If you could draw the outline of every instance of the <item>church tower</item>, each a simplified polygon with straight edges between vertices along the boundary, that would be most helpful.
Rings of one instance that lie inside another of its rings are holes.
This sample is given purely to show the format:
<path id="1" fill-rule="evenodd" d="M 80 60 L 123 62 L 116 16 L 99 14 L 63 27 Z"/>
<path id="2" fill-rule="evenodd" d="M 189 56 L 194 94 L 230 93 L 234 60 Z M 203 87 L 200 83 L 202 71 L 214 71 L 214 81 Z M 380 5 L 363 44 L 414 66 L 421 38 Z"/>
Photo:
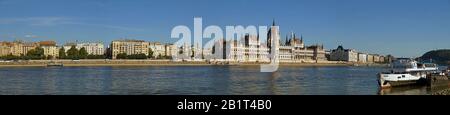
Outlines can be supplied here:
<path id="1" fill-rule="evenodd" d="M 268 31 L 267 38 L 268 36 L 267 41 L 267 45 L 269 49 L 269 53 L 273 53 L 272 52 L 273 49 L 278 50 L 278 48 L 280 44 L 280 40 L 279 27 L 275 25 L 275 21 L 274 19 L 272 25 Z"/>

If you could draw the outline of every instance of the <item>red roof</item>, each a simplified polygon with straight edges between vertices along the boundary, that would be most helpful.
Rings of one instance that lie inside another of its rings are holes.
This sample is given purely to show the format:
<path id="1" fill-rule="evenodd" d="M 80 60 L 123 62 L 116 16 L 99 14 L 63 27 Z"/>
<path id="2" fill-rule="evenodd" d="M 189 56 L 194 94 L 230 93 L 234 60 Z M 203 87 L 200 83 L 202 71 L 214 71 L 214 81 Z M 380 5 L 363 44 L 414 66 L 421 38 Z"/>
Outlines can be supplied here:
<path id="1" fill-rule="evenodd" d="M 56 42 L 54 41 L 41 41 L 38 43 L 42 46 L 56 46 Z"/>

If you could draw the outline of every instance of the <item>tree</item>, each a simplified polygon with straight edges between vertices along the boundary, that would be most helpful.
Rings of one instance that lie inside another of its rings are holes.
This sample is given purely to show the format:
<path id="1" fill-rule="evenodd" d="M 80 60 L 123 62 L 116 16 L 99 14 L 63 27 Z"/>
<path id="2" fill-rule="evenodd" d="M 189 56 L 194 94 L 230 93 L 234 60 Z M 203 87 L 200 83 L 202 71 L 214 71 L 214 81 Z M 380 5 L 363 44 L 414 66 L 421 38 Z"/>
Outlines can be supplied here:
<path id="1" fill-rule="evenodd" d="M 66 53 L 64 47 L 63 47 L 59 49 L 59 59 L 65 59 L 66 57 Z"/>
<path id="2" fill-rule="evenodd" d="M 95 55 L 89 54 L 87 57 L 87 59 L 104 59 L 107 57 L 104 55 Z"/>
<path id="3" fill-rule="evenodd" d="M 142 54 L 137 54 L 136 57 L 136 59 L 147 59 L 147 56 L 145 54 L 141 53 Z"/>
<path id="4" fill-rule="evenodd" d="M 45 57 L 44 53 L 44 49 L 40 47 L 38 47 L 36 48 L 37 54 L 37 55 L 41 57 L 41 59 Z"/>
<path id="5" fill-rule="evenodd" d="M 192 53 L 191 58 L 195 57 L 195 53 L 193 48 L 192 50 Z"/>
<path id="6" fill-rule="evenodd" d="M 127 54 L 125 53 L 119 53 L 121 54 L 117 54 L 116 57 L 118 59 L 127 59 Z"/>
<path id="7" fill-rule="evenodd" d="M 53 56 L 52 55 L 49 55 L 44 58 L 48 60 L 53 59 Z"/>
<path id="8" fill-rule="evenodd" d="M 79 51 L 79 57 L 82 59 L 86 59 L 88 55 L 88 53 L 85 48 L 86 47 L 82 47 Z"/>
<path id="9" fill-rule="evenodd" d="M 121 54 L 117 54 L 116 57 L 118 59 L 147 59 L 147 55 L 143 54 L 145 53 L 135 54 L 128 55 L 125 53 L 119 53 Z"/>
<path id="10" fill-rule="evenodd" d="M 450 60 L 450 49 L 439 49 L 441 50 L 436 50 L 430 51 L 424 54 L 420 57 L 421 59 L 421 61 L 429 62 L 430 61 L 434 63 L 443 64 L 441 65 L 446 65 Z"/>
<path id="11" fill-rule="evenodd" d="M 0 57 L 2 58 L 0 59 L 9 60 L 17 60 L 21 58 L 19 56 L 11 55 L 13 54 L 9 54 L 5 56 Z"/>
<path id="12" fill-rule="evenodd" d="M 215 45 L 213 45 L 211 53 L 214 54 L 215 54 Z"/>
<path id="13" fill-rule="evenodd" d="M 150 47 L 148 53 L 148 58 L 153 58 L 153 53 L 154 53 L 152 49 Z"/>
<path id="14" fill-rule="evenodd" d="M 79 53 L 75 46 L 72 46 L 67 52 L 67 57 L 74 60 L 77 59 L 79 59 Z"/>
<path id="15" fill-rule="evenodd" d="M 157 57 L 157 59 L 162 59 L 163 58 L 161 54 L 160 53 Z"/>
<path id="16" fill-rule="evenodd" d="M 203 51 L 202 51 L 201 55 L 202 57 L 200 58 L 205 59 Z"/>
<path id="17" fill-rule="evenodd" d="M 127 59 L 147 59 L 147 56 L 145 54 L 141 53 L 142 54 L 137 54 L 127 55 Z"/>
<path id="18" fill-rule="evenodd" d="M 44 49 L 40 47 L 38 47 L 36 48 L 31 50 L 27 52 L 27 55 L 28 59 L 44 59 L 45 57 L 44 53 Z"/>
<path id="19" fill-rule="evenodd" d="M 167 59 L 172 59 L 172 56 L 164 56 L 166 60 Z"/>
<path id="20" fill-rule="evenodd" d="M 185 53 L 183 51 L 183 49 L 185 48 L 181 47 L 180 48 L 180 49 L 178 53 L 181 54 Z"/>

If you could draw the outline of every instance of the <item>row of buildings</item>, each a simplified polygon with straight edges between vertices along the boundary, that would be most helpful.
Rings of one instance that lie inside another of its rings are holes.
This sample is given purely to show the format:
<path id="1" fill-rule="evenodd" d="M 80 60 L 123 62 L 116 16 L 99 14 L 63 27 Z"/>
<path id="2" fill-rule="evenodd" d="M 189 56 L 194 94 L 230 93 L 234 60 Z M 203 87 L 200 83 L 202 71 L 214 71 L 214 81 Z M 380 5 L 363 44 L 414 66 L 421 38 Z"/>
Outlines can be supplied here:
<path id="1" fill-rule="evenodd" d="M 67 43 L 61 47 L 65 48 L 64 49 L 66 53 L 71 47 L 72 49 L 72 46 L 75 46 L 76 49 L 79 50 L 82 48 L 85 48 L 88 54 L 93 55 L 104 55 L 106 50 L 106 48 L 105 48 L 103 43 L 99 42 L 87 42 L 83 43 Z"/>
<path id="2" fill-rule="evenodd" d="M 154 57 L 161 56 L 167 56 L 172 57 L 172 55 L 177 54 L 184 55 L 183 58 L 176 58 L 178 59 L 199 60 L 206 59 L 237 62 L 270 62 L 269 49 L 270 45 L 263 43 L 261 43 L 259 37 L 254 35 L 246 35 L 240 40 L 232 40 L 228 41 L 220 40 L 215 42 L 213 48 L 198 48 L 197 45 L 189 46 L 188 44 L 178 47 L 172 44 L 164 44 L 157 42 L 148 42 L 141 40 L 133 40 L 127 39 L 119 40 L 115 40 L 111 42 L 110 46 L 106 47 L 103 43 L 68 43 L 62 46 L 57 46 L 56 42 L 52 41 L 28 42 L 17 41 L 11 42 L 0 42 L 0 56 L 11 55 L 9 54 L 16 56 L 27 55 L 28 51 L 40 47 L 44 49 L 44 55 L 58 58 L 60 48 L 64 48 L 65 52 L 66 52 L 73 46 L 78 49 L 85 48 L 88 54 L 93 55 L 107 55 L 113 59 L 116 59 L 117 54 L 124 53 L 129 54 L 142 54 L 149 55 L 149 50 L 152 50 Z M 326 51 L 322 45 L 315 45 L 307 46 L 304 44 L 303 37 L 298 38 L 293 32 L 291 35 L 287 37 L 283 44 L 280 40 L 278 57 L 281 62 L 306 62 L 329 61 L 339 61 L 365 63 L 381 63 L 390 62 L 393 57 L 374 54 L 362 53 L 352 49 L 344 49 L 341 45 L 330 51 Z M 270 30 L 269 33 L 277 33 L 277 30 Z M 268 42 L 274 39 L 271 34 L 268 35 L 272 37 L 268 39 Z M 197 56 L 192 55 L 201 55 L 201 57 Z"/>
<path id="3" fill-rule="evenodd" d="M 3 41 L 4 42 L 0 42 L 0 56 L 11 55 L 18 56 L 27 55 L 27 54 L 29 51 L 38 47 L 40 47 L 44 49 L 44 55 L 47 56 L 56 56 L 59 54 L 58 51 L 58 47 L 56 46 L 56 42 L 52 41 L 48 41 L 32 42 L 15 41 L 11 42 L 7 42 Z"/>
<path id="4" fill-rule="evenodd" d="M 147 42 L 143 40 L 123 39 L 121 40 L 116 40 L 112 41 L 110 46 L 109 48 L 110 54 L 108 54 L 112 59 L 116 59 L 117 54 L 125 53 L 129 55 L 134 54 L 144 54 L 148 56 L 150 51 L 150 50 L 154 53 L 151 55 L 155 57 L 162 56 L 172 56 L 172 54 L 176 52 L 176 48 L 175 45 L 171 44 L 163 44 L 159 42 Z"/>
<path id="5" fill-rule="evenodd" d="M 59 51 L 62 47 L 66 52 L 73 47 L 79 50 L 84 47 L 89 55 L 107 55 L 113 59 L 115 59 L 117 54 L 121 53 L 134 54 L 143 54 L 148 55 L 150 48 L 153 52 L 153 56 L 171 56 L 173 47 L 169 44 L 162 44 L 158 42 L 147 42 L 140 40 L 116 40 L 112 41 L 111 45 L 106 47 L 103 43 L 97 42 L 73 43 L 67 43 L 61 46 L 58 46 L 55 41 L 48 41 L 30 42 L 18 41 L 8 42 L 4 41 L 0 42 L 0 56 L 12 55 L 17 56 L 27 55 L 30 50 L 40 47 L 44 49 L 44 56 L 50 56 L 54 58 L 59 58 Z M 112 52 L 109 55 L 108 54 L 108 52 Z"/>
<path id="6" fill-rule="evenodd" d="M 66 53 L 72 46 L 75 46 L 78 50 L 84 47 L 87 50 L 88 54 L 95 55 L 104 55 L 105 53 L 105 49 L 103 44 L 101 43 L 78 43 L 80 44 L 72 43 L 68 43 L 62 46 L 58 46 L 56 42 L 54 41 L 49 41 L 29 42 L 19 41 L 7 42 L 3 41 L 5 42 L 0 42 L 0 56 L 11 55 L 18 56 L 27 55 L 27 54 L 30 50 L 35 49 L 39 47 L 43 49 L 44 51 L 44 55 L 47 57 L 59 58 L 59 49 L 64 48 Z"/>
<path id="7" fill-rule="evenodd" d="M 387 56 L 380 55 L 376 54 L 371 54 L 359 52 L 353 49 L 344 49 L 342 45 L 341 45 L 331 51 L 329 55 L 329 60 L 332 61 L 344 61 L 348 62 L 365 63 L 388 63 L 392 61 L 394 57 L 389 55 Z"/>
<path id="8" fill-rule="evenodd" d="M 168 57 L 173 57 L 174 60 L 202 60 L 236 62 L 270 62 L 272 58 L 272 55 L 276 55 L 280 62 L 284 62 L 288 63 L 293 62 L 308 62 L 331 61 L 360 62 L 358 63 L 383 63 L 388 62 L 392 57 L 358 52 L 352 49 L 345 49 L 341 46 L 330 51 L 326 51 L 323 45 L 319 45 L 319 44 L 307 46 L 304 42 L 303 36 L 298 36 L 292 32 L 287 36 L 283 43 L 281 39 L 279 29 L 274 22 L 267 32 L 267 38 L 261 38 L 257 35 L 244 34 L 242 38 L 230 40 L 225 40 L 223 39 L 215 41 L 213 47 L 202 47 L 198 44 L 193 45 L 184 43 L 183 45 L 165 44 L 158 42 L 148 42 L 143 40 L 123 39 L 112 41 L 109 46 L 106 46 L 102 43 L 97 42 L 75 43 L 67 43 L 61 46 L 57 46 L 56 42 L 52 41 L 28 42 L 17 41 L 11 42 L 0 42 L 0 56 L 8 55 L 11 54 L 17 56 L 26 55 L 28 51 L 37 47 L 42 47 L 44 50 L 44 55 L 58 58 L 60 49 L 63 47 L 66 53 L 72 46 L 78 49 L 85 48 L 88 54 L 93 55 L 105 55 L 112 59 L 117 59 L 117 55 L 124 53 L 128 55 L 135 54 L 144 54 L 149 57 L 151 49 L 152 56 L 157 57 L 163 56 Z M 271 50 L 276 50 L 275 52 Z"/>
<path id="9" fill-rule="evenodd" d="M 280 62 L 290 63 L 293 62 L 313 62 L 334 61 L 338 61 L 358 63 L 387 63 L 392 61 L 394 57 L 392 56 L 385 56 L 377 54 L 373 54 L 358 52 L 352 49 L 344 49 L 341 45 L 336 49 L 326 51 L 323 45 L 316 44 L 314 45 L 306 46 L 303 40 L 303 36 L 298 37 L 295 33 L 291 32 L 290 35 L 287 35 L 283 43 L 280 38 L 280 33 L 274 22 L 267 33 L 267 38 L 265 42 L 257 35 L 251 35 L 247 34 L 242 38 L 235 40 L 219 40 L 214 42 L 214 46 L 211 48 L 197 48 L 196 45 L 190 46 L 185 44 L 180 47 L 172 46 L 177 51 L 185 52 L 181 59 L 185 59 L 198 60 L 198 56 L 193 55 L 206 55 L 206 58 L 203 57 L 199 59 L 210 59 L 219 61 L 238 62 L 269 62 L 271 59 L 271 49 L 277 50 L 276 55 Z M 192 52 L 189 50 L 195 50 Z M 179 52 L 175 52 L 174 54 Z"/>

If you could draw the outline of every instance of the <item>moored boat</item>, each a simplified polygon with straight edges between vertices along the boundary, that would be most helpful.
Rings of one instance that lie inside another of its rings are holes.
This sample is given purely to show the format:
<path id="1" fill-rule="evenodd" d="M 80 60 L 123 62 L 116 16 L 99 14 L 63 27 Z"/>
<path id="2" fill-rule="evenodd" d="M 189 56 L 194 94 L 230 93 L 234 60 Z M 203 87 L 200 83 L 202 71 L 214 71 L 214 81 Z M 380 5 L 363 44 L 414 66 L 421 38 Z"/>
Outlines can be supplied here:
<path id="1" fill-rule="evenodd" d="M 447 68 L 447 72 L 446 72 L 448 77 L 450 77 L 450 64 Z"/>
<path id="2" fill-rule="evenodd" d="M 47 63 L 48 68 L 49 67 L 51 67 L 58 66 L 56 67 L 61 67 L 64 65 L 62 63 L 54 62 L 51 62 Z"/>
<path id="3" fill-rule="evenodd" d="M 430 63 L 420 63 L 414 60 L 408 59 L 398 59 L 391 63 L 391 68 L 389 72 L 387 72 L 379 73 L 379 84 L 381 88 L 386 88 L 400 86 L 411 85 L 415 85 L 426 84 L 426 79 L 427 75 L 429 75 L 438 71 L 438 67 L 436 64 Z"/>

